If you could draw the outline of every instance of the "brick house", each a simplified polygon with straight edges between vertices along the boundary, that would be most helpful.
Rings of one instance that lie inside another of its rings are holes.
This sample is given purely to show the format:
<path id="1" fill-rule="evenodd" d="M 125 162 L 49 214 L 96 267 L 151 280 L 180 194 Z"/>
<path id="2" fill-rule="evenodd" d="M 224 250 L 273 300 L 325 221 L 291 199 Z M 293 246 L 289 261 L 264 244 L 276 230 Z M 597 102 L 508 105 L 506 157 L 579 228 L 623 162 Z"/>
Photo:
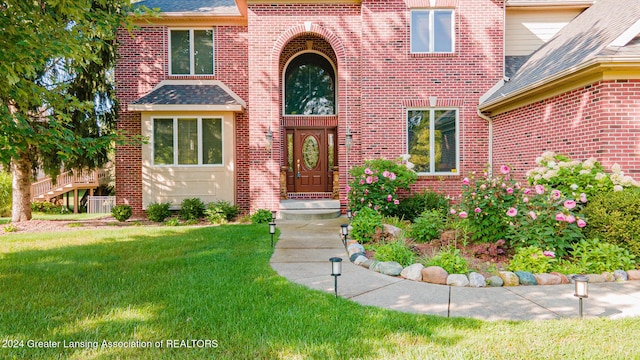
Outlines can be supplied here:
<path id="1" fill-rule="evenodd" d="M 116 195 L 119 203 L 129 203 L 139 215 L 150 202 L 171 202 L 177 205 L 186 197 L 199 197 L 204 201 L 229 200 L 247 211 L 263 208 L 278 210 L 280 198 L 339 198 L 344 208 L 348 169 L 368 158 L 395 158 L 409 152 L 420 176 L 415 188 L 457 193 L 462 175 L 483 170 L 488 163 L 508 163 L 524 171 L 543 150 L 556 150 L 582 157 L 600 156 L 599 148 L 585 149 L 578 139 L 566 143 L 553 123 L 535 131 L 553 133 L 556 143 L 528 143 L 531 116 L 548 108 L 548 102 L 572 102 L 581 97 L 580 90 L 568 89 L 561 95 L 550 74 L 550 99 L 524 95 L 535 103 L 522 102 L 518 84 L 527 91 L 532 79 L 524 74 L 538 63 L 535 55 L 552 45 L 569 26 L 557 26 L 559 22 L 571 23 L 587 14 L 593 1 L 509 0 L 337 0 L 328 1 L 262 0 L 193 0 L 189 1 L 143 0 L 136 3 L 160 10 L 160 16 L 141 23 L 131 34 L 123 30 L 119 36 L 121 58 L 115 71 L 121 110 L 118 128 L 148 137 L 149 142 L 141 146 L 118 146 L 116 153 Z M 557 19 L 541 29 L 547 32 L 540 44 L 518 37 L 510 38 L 506 31 L 535 20 Z M 633 84 L 630 71 L 625 79 L 598 81 L 598 89 Z M 626 170 L 639 171 L 638 150 L 633 143 L 635 151 L 623 165 Z M 599 137 L 601 144 L 613 150 L 605 161 L 617 161 L 617 145 L 607 144 L 612 138 Z M 553 115 L 558 123 L 567 121 L 567 111 L 578 112 L 584 108 L 565 107 Z M 596 93 L 592 85 L 582 84 L 583 92 Z M 504 82 L 505 72 L 514 74 L 509 82 Z M 625 19 L 635 17 L 636 10 L 626 13 Z M 630 29 L 638 26 L 624 20 Z M 602 111 L 602 101 L 594 112 Z"/>

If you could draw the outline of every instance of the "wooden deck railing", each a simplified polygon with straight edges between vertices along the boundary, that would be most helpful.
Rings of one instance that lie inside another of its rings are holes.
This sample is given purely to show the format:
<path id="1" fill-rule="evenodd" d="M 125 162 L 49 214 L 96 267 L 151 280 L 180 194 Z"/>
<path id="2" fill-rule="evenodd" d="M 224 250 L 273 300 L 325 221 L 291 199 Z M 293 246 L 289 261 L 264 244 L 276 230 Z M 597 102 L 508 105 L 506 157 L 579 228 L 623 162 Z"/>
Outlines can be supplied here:
<path id="1" fill-rule="evenodd" d="M 48 177 L 40 179 L 32 184 L 31 189 L 32 200 L 48 200 L 54 197 L 76 189 L 84 189 L 97 188 L 98 186 L 106 181 L 106 172 L 102 170 L 87 171 L 89 170 L 77 171 L 74 170 L 63 173 L 58 176 L 56 184 L 54 186 L 52 179 Z"/>

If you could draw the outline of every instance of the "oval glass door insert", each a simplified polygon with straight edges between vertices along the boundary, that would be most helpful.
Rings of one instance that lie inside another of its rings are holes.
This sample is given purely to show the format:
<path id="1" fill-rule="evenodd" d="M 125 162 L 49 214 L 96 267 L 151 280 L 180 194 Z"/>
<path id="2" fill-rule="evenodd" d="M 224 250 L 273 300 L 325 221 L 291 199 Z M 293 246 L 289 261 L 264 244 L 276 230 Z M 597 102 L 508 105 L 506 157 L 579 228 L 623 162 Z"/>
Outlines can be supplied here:
<path id="1" fill-rule="evenodd" d="M 313 136 L 307 136 L 304 141 L 302 150 L 303 154 L 304 166 L 308 169 L 314 169 L 318 165 L 319 157 L 319 145 L 317 139 Z"/>

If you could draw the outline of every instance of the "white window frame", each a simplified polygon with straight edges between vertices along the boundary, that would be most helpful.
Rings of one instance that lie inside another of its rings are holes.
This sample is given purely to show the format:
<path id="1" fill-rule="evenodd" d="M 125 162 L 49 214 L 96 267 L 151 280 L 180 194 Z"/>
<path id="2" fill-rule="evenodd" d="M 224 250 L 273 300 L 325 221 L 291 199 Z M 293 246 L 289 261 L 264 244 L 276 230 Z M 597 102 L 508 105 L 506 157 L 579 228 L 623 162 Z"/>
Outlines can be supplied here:
<path id="1" fill-rule="evenodd" d="M 215 59 L 216 55 L 215 36 L 215 28 L 172 28 L 168 30 L 168 60 L 169 74 L 172 76 L 210 76 L 215 75 L 216 62 Z M 194 44 L 193 40 L 194 36 L 194 30 L 208 30 L 212 31 L 212 48 L 213 52 L 212 65 L 212 74 L 195 74 L 195 61 Z M 189 53 L 190 57 L 189 66 L 189 74 L 174 74 L 172 67 L 172 55 L 171 32 L 174 31 L 184 31 L 189 30 Z"/>
<path id="2" fill-rule="evenodd" d="M 410 45 L 412 54 L 422 54 L 437 53 L 444 54 L 455 53 L 456 49 L 456 32 L 455 34 L 456 15 L 454 9 L 412 9 L 410 16 Z M 436 12 L 451 12 L 451 51 L 443 52 L 434 50 L 435 45 L 434 17 Z M 413 41 L 414 27 L 413 14 L 417 12 L 429 12 L 429 51 L 417 51 L 413 49 Z"/>
<path id="3" fill-rule="evenodd" d="M 428 108 L 407 108 L 405 113 L 406 139 L 406 153 L 410 154 L 409 133 L 409 125 L 408 121 L 409 117 L 409 112 L 414 111 L 428 111 L 430 120 L 429 127 L 430 137 L 429 141 L 430 145 L 429 154 L 430 152 L 429 166 L 430 168 L 428 172 L 417 172 L 418 175 L 435 175 L 439 176 L 444 175 L 460 175 L 460 126 L 459 128 L 460 109 L 453 107 L 430 107 Z M 456 151 L 455 168 L 451 171 L 436 171 L 435 166 L 435 111 L 448 111 L 453 109 L 455 112 L 455 133 Z"/>
<path id="4" fill-rule="evenodd" d="M 224 118 L 219 116 L 157 116 L 151 118 L 151 161 L 155 167 L 192 167 L 205 166 L 220 167 L 225 165 L 225 141 L 224 126 L 225 128 Z M 181 119 L 197 119 L 197 130 L 198 152 L 197 156 L 198 164 L 178 164 L 178 121 Z M 203 164 L 202 161 L 203 150 L 202 131 L 202 119 L 212 119 L 219 120 L 221 124 L 221 137 L 222 141 L 221 148 L 221 163 L 217 164 Z M 155 134 L 155 120 L 158 119 L 162 120 L 169 119 L 173 120 L 173 164 L 155 164 L 155 147 L 156 143 L 154 138 Z"/>

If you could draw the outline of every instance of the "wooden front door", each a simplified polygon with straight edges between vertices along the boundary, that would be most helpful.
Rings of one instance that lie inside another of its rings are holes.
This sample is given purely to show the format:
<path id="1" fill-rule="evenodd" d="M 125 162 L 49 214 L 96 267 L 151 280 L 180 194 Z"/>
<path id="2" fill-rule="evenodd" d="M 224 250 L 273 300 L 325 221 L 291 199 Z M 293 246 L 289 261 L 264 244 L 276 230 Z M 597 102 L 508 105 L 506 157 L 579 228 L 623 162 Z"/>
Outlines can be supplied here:
<path id="1" fill-rule="evenodd" d="M 288 163 L 287 180 L 287 188 L 288 192 L 327 192 L 331 191 L 331 187 L 332 168 L 334 164 L 335 154 L 335 129 L 317 128 L 309 129 L 287 129 L 287 159 Z"/>

